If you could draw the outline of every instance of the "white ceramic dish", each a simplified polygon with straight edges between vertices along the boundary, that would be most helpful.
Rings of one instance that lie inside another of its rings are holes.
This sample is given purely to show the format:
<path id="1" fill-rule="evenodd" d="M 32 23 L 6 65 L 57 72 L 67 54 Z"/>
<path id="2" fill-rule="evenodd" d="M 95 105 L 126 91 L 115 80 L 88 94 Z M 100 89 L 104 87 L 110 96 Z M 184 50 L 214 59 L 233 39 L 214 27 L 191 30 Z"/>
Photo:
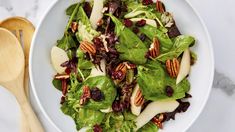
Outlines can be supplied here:
<path id="1" fill-rule="evenodd" d="M 52 5 L 47 12 L 41 21 L 35 33 L 32 44 L 30 58 L 30 73 L 31 81 L 33 92 L 39 106 L 44 114 L 53 126 L 59 131 L 68 132 L 72 132 L 76 131 L 75 124 L 71 118 L 63 114 L 60 110 L 60 101 L 61 93 L 53 87 L 52 83 L 51 83 L 53 76 L 55 73 L 50 61 L 50 51 L 53 45 L 55 45 L 57 39 L 61 38 L 63 34 L 68 19 L 65 14 L 65 10 L 68 6 L 77 1 L 67 0 L 59 0 Z M 167 10 L 173 13 L 175 19 L 180 30 L 184 34 L 188 34 L 194 36 L 197 40 L 196 45 L 193 50 L 198 54 L 198 59 L 197 63 L 193 67 L 190 76 L 191 88 L 190 92 L 194 98 L 190 99 L 191 105 L 189 109 L 186 113 L 181 114 L 177 114 L 175 121 L 171 121 L 167 122 L 164 126 L 164 132 L 179 132 L 186 131 L 193 123 L 199 115 L 204 107 L 209 96 L 212 84 L 214 72 L 214 63 L 212 46 L 211 42 L 210 37 L 204 24 L 198 15 L 192 7 L 187 1 L 183 0 L 164 0 Z"/>

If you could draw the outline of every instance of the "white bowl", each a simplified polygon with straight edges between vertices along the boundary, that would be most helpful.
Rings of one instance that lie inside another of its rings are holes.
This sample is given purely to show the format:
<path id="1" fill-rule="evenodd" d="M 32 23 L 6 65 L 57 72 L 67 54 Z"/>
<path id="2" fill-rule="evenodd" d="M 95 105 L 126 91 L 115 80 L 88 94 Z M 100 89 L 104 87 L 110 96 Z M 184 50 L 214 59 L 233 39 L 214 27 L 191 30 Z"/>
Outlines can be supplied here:
<path id="1" fill-rule="evenodd" d="M 50 52 L 51 48 L 55 45 L 56 41 L 63 36 L 64 30 L 67 23 L 68 18 L 65 13 L 65 9 L 70 5 L 76 1 L 68 0 L 59 0 L 52 5 L 47 12 L 40 23 L 35 33 L 32 44 L 30 56 L 30 73 L 31 81 L 33 92 L 39 106 L 44 114 L 51 123 L 58 131 L 69 132 L 75 132 L 76 130 L 74 122 L 71 118 L 63 114 L 60 109 L 60 101 L 61 93 L 53 87 L 52 83 L 52 79 L 55 72 L 51 64 L 50 59 Z M 177 114 L 175 121 L 171 121 L 167 122 L 162 131 L 167 132 L 179 132 L 186 131 L 193 123 L 199 115 L 205 105 L 210 93 L 213 79 L 214 69 L 214 63 L 212 46 L 209 34 L 204 24 L 198 15 L 192 7 L 187 1 L 183 0 L 164 0 L 167 10 L 173 13 L 175 19 L 180 30 L 184 34 L 188 34 L 194 36 L 197 40 L 196 46 L 192 49 L 198 54 L 198 59 L 197 63 L 193 67 L 190 75 L 191 89 L 190 93 L 193 97 L 190 101 L 191 105 L 187 112 L 181 114 Z"/>

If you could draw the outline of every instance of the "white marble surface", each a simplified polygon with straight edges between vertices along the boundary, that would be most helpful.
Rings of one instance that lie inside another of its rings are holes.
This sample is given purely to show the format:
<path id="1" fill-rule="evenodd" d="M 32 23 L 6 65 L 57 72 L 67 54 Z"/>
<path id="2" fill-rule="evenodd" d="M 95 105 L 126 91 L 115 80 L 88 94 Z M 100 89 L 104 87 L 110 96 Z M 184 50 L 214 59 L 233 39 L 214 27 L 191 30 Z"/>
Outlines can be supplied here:
<path id="1" fill-rule="evenodd" d="M 198 119 L 194 124 L 187 132 L 206 132 L 210 131 L 217 132 L 235 132 L 235 127 L 234 123 L 235 121 L 235 83 L 234 85 L 235 77 L 235 71 L 234 67 L 235 63 L 234 59 L 235 53 L 235 39 L 234 35 L 235 25 L 235 0 L 205 0 L 201 1 L 195 0 L 188 0 L 198 11 L 204 20 L 207 26 L 212 38 L 215 54 L 216 66 L 216 72 L 212 92 L 207 104 L 204 110 Z M 52 4 L 54 0 L 0 0 L 0 21 L 8 17 L 17 15 L 25 17 L 32 21 L 35 26 L 37 26 L 39 21 L 45 12 L 48 7 Z M 19 109 L 18 105 L 15 99 L 11 94 L 1 87 L 0 88 L 0 131 L 5 132 L 19 132 L 19 120 L 20 116 Z M 54 132 L 56 131 L 43 116 L 37 106 L 33 97 L 31 97 L 31 100 L 34 105 L 34 108 L 37 112 L 45 127 L 46 131 L 50 132 Z"/>

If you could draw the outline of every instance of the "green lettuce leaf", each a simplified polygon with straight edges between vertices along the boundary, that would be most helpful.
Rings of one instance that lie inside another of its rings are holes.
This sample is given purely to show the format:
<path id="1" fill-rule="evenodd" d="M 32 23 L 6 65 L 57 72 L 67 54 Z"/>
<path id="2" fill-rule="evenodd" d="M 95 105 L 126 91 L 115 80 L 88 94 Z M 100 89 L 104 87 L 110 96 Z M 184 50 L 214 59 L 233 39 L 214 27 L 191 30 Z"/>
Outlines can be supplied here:
<path id="1" fill-rule="evenodd" d="M 185 35 L 181 35 L 177 37 L 176 36 L 175 42 L 172 48 L 169 52 L 162 54 L 161 55 L 157 57 L 157 61 L 158 60 L 165 63 L 166 60 L 170 59 L 177 58 L 188 48 L 194 45 L 195 41 L 194 37 Z"/>
<path id="2" fill-rule="evenodd" d="M 158 128 L 155 124 L 150 121 L 150 122 L 146 124 L 141 128 L 136 132 L 158 132 Z"/>
<path id="3" fill-rule="evenodd" d="M 161 30 L 155 27 L 149 25 L 145 25 L 145 26 L 138 28 L 141 30 L 139 31 L 143 33 L 151 40 L 153 40 L 154 36 L 155 37 L 159 40 L 161 49 L 161 53 L 162 51 L 163 53 L 170 50 L 172 48 L 173 44 L 173 43 L 166 33 L 167 32 L 164 32 Z"/>
<path id="4" fill-rule="evenodd" d="M 75 119 L 76 125 L 77 123 L 77 128 L 78 130 L 82 128 L 83 127 L 88 127 L 86 126 L 92 127 L 97 124 L 97 125 L 101 124 L 101 123 L 105 116 L 105 114 L 99 111 L 94 110 L 90 109 L 80 108 L 77 115 Z"/>
<path id="5" fill-rule="evenodd" d="M 83 106 L 82 106 L 83 108 L 87 108 L 96 110 L 105 109 L 111 107 L 114 100 L 116 96 L 116 88 L 115 88 L 113 83 L 111 79 L 106 76 L 97 76 L 95 77 L 91 77 L 84 81 L 84 82 L 82 86 L 89 86 L 91 90 L 92 89 L 96 87 L 100 89 L 104 95 L 104 100 L 103 100 L 99 102 L 95 101 L 91 99 Z M 80 88 L 78 93 L 78 97 L 80 98 L 82 93 L 82 88 Z M 78 104 L 77 103 L 78 107 L 82 107 Z"/>
<path id="6" fill-rule="evenodd" d="M 172 78 L 169 77 L 164 71 L 164 70 L 159 62 L 155 61 L 149 61 L 148 63 L 143 66 L 138 66 L 138 74 L 137 81 L 143 93 L 145 99 L 152 100 L 152 101 L 161 100 L 172 100 L 179 99 L 185 97 L 185 93 L 189 91 L 190 87 L 190 84 L 187 79 L 184 79 L 183 81 L 176 85 L 176 80 Z M 170 86 L 172 87 L 174 91 L 173 96 L 169 97 L 167 96 L 165 92 L 165 88 L 166 86 Z"/>
<path id="7" fill-rule="evenodd" d="M 62 81 L 61 80 L 53 79 L 52 83 L 55 88 L 61 91 L 62 91 Z"/>
<path id="8" fill-rule="evenodd" d="M 147 47 L 145 45 L 130 29 L 126 28 L 125 27 L 116 17 L 110 14 L 109 16 L 110 16 L 112 20 L 115 24 L 115 32 L 118 37 L 119 35 L 119 44 L 115 44 L 117 45 L 115 47 L 120 54 L 120 56 L 119 56 L 121 60 L 127 60 L 133 62 L 131 63 L 140 64 L 144 64 L 147 60 L 145 56 L 147 51 L 148 51 Z"/>
<path id="9" fill-rule="evenodd" d="M 112 132 L 118 132 L 116 131 L 125 132 L 133 132 L 135 127 L 136 127 L 135 122 L 132 120 L 126 120 L 126 118 L 123 114 L 119 113 L 107 113 L 101 125 L 103 129 L 103 131 Z"/>

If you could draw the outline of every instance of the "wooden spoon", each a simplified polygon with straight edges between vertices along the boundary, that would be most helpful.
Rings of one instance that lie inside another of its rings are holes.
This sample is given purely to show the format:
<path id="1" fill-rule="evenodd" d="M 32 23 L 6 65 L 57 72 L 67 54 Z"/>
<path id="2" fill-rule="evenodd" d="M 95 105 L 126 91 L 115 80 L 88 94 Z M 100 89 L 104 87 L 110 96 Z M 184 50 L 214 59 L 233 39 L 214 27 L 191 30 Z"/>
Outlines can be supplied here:
<path id="1" fill-rule="evenodd" d="M 32 109 L 27 99 L 24 91 L 23 82 L 25 63 L 24 54 L 22 48 L 19 43 L 19 42 L 15 36 L 9 31 L 3 28 L 0 28 L 0 74 L 0 85 L 1 85 L 10 91 L 15 96 L 17 100 L 20 105 L 21 109 L 23 112 L 32 132 L 44 132 L 43 128 Z"/>
<path id="2" fill-rule="evenodd" d="M 24 48 L 25 60 L 25 67 L 24 84 L 25 92 L 28 98 L 29 94 L 29 75 L 28 70 L 29 54 L 32 37 L 35 30 L 35 29 L 32 23 L 26 19 L 21 17 L 11 17 L 6 19 L 1 22 L 0 23 L 0 27 L 1 27 L 5 28 L 14 33 L 17 38 L 22 46 L 23 50 Z"/>
<path id="3" fill-rule="evenodd" d="M 24 50 L 25 56 L 25 66 L 24 83 L 24 87 L 26 95 L 29 99 L 29 75 L 28 70 L 29 54 L 32 37 L 35 29 L 32 23 L 26 19 L 21 17 L 12 17 L 6 19 L 1 22 L 0 23 L 0 27 L 6 28 L 7 29 L 14 33 L 21 45 Z M 22 115 L 20 125 L 21 132 L 30 132 L 30 130 L 25 118 L 22 113 Z"/>

